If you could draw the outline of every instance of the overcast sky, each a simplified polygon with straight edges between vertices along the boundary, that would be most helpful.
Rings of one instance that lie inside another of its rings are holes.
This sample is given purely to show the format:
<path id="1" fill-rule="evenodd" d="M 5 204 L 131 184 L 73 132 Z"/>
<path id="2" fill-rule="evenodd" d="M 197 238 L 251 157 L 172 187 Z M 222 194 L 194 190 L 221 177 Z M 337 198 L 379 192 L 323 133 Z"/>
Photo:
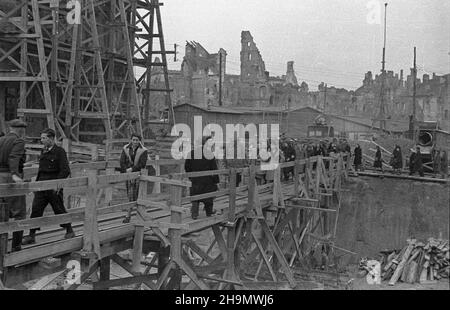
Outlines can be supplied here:
<path id="1" fill-rule="evenodd" d="M 353 89 L 361 85 L 365 72 L 371 70 L 378 73 L 381 67 L 383 36 L 384 1 L 372 0 L 177 0 L 165 0 L 162 9 L 164 32 L 167 46 L 176 43 L 180 45 L 179 60 L 183 57 L 186 40 L 200 42 L 210 53 L 215 53 L 222 47 L 228 52 L 227 73 L 240 74 L 240 34 L 243 29 L 251 32 L 266 64 L 266 70 L 276 76 L 284 74 L 286 70 L 286 61 L 295 60 L 295 70 L 299 81 L 307 81 L 312 91 L 317 88 L 318 82 L 323 81 L 331 85 Z M 403 68 L 407 74 L 413 63 L 413 47 L 417 46 L 419 75 L 435 72 L 439 74 L 450 74 L 450 0 L 389 0 L 388 5 L 388 26 L 386 68 L 398 72 Z M 169 56 L 171 69 L 180 69 L 181 61 L 173 64 L 173 57 Z M 373 11 L 378 6 L 382 12 Z"/>

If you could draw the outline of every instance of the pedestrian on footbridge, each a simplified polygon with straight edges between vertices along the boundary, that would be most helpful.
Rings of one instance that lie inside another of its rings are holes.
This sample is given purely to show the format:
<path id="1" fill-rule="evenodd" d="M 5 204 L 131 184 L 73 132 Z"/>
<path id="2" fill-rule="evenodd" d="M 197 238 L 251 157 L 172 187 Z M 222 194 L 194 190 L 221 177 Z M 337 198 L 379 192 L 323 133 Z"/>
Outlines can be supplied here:
<path id="1" fill-rule="evenodd" d="M 187 173 L 192 172 L 211 171 L 218 170 L 217 163 L 211 148 L 209 154 L 205 154 L 205 146 L 212 137 L 210 136 L 202 138 L 201 148 L 192 150 L 189 158 L 185 162 L 185 170 Z M 219 175 L 207 175 L 209 176 L 191 177 L 190 180 L 192 184 L 190 191 L 190 196 L 195 196 L 218 191 Z M 216 212 L 214 209 L 214 198 L 211 197 L 192 202 L 191 211 L 191 216 L 194 220 L 198 219 L 200 203 L 203 203 L 207 217 L 213 216 Z M 197 159 L 196 154 L 201 155 Z"/>
<path id="2" fill-rule="evenodd" d="M 19 184 L 23 183 L 23 169 L 26 158 L 25 143 L 24 137 L 27 124 L 21 120 L 17 119 L 10 122 L 9 125 L 9 133 L 1 137 L 0 138 L 0 184 Z M 7 217 L 17 220 L 22 220 L 26 218 L 26 200 L 25 196 L 15 196 L 13 197 L 0 198 L 0 202 L 6 203 L 7 211 Z M 12 252 L 20 251 L 22 243 L 23 231 L 18 231 L 13 233 L 12 246 Z"/>
<path id="3" fill-rule="evenodd" d="M 57 145 L 55 140 L 56 134 L 53 129 L 46 129 L 41 134 L 41 142 L 44 146 L 39 157 L 39 167 L 36 181 L 45 181 L 61 179 L 65 179 L 69 177 L 71 173 L 66 152 L 63 148 Z M 57 190 L 48 190 L 35 192 L 32 207 L 31 218 L 37 218 L 42 217 L 48 204 L 50 204 L 53 210 L 56 215 L 62 214 L 66 214 L 67 212 L 64 206 L 63 190 L 62 188 Z M 61 227 L 66 229 L 65 239 L 75 238 L 75 235 L 71 223 L 60 224 Z M 36 232 L 39 228 L 30 229 L 30 235 L 24 238 L 23 244 L 31 244 L 35 243 L 35 236 Z"/>
<path id="4" fill-rule="evenodd" d="M 123 148 L 120 159 L 120 167 L 121 173 L 128 173 L 139 172 L 146 168 L 148 157 L 148 151 L 142 143 L 142 137 L 137 134 L 132 134 L 130 143 L 126 144 Z M 126 181 L 126 187 L 128 199 L 131 203 L 137 201 L 139 189 L 139 182 L 136 178 L 136 180 Z M 123 223 L 129 223 L 131 218 L 131 208 Z"/>
<path id="5" fill-rule="evenodd" d="M 439 153 L 441 153 L 440 158 L 441 177 L 444 179 L 447 179 L 449 175 L 449 166 L 448 155 L 447 151 L 443 150 Z"/>

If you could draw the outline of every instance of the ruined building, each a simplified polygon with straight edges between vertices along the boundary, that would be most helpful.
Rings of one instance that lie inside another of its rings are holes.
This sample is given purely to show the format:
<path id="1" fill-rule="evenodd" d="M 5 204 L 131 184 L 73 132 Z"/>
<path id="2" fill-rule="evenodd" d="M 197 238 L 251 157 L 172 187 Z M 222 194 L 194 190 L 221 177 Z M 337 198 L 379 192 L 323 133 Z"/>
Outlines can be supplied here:
<path id="1" fill-rule="evenodd" d="M 288 62 L 286 74 L 280 77 L 271 76 L 266 67 L 262 54 L 249 31 L 241 31 L 240 75 L 231 75 L 226 73 L 226 51 L 222 48 L 216 53 L 210 53 L 200 44 L 196 42 L 187 42 L 186 47 L 186 53 L 180 71 L 172 71 L 170 75 L 171 84 L 174 89 L 174 104 L 188 103 L 205 108 L 209 106 L 219 106 L 220 68 L 222 73 L 222 107 L 240 107 L 260 109 L 290 110 L 303 107 L 312 107 L 330 114 L 359 117 L 369 120 L 376 118 L 379 112 L 382 80 L 385 79 L 383 92 L 385 97 L 386 107 L 386 117 L 395 120 L 408 122 L 412 111 L 413 77 L 412 73 L 405 77 L 402 70 L 399 74 L 387 70 L 385 78 L 380 74 L 375 76 L 370 72 L 366 73 L 361 87 L 354 91 L 327 85 L 321 83 L 317 90 L 310 90 L 307 83 L 302 81 L 299 86 L 299 81 L 295 73 L 293 60 Z M 422 121 L 438 121 L 441 128 L 450 131 L 449 80 L 450 75 L 440 76 L 434 74 L 431 78 L 425 74 L 422 80 L 417 79 L 417 120 Z M 220 67 L 220 55 L 222 55 L 222 64 Z"/>

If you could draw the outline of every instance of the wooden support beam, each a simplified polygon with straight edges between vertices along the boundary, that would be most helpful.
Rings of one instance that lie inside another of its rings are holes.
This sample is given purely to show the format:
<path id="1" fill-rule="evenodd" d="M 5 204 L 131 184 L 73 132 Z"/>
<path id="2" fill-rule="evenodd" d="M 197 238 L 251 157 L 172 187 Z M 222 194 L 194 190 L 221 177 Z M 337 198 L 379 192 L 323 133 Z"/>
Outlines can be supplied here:
<path id="1" fill-rule="evenodd" d="M 133 262 L 132 263 L 132 270 L 137 273 L 141 273 L 141 266 L 142 252 L 143 246 L 144 230 L 144 226 L 138 224 L 138 225 L 135 226 L 135 231 L 133 244 L 132 255 Z"/>
<path id="2" fill-rule="evenodd" d="M 67 270 L 62 270 L 62 271 L 54 273 L 50 275 L 48 275 L 41 279 L 36 283 L 29 288 L 28 290 L 41 290 L 48 286 L 49 285 L 55 280 L 63 274 L 67 272 Z"/>
<path id="3" fill-rule="evenodd" d="M 284 274 L 285 274 L 291 286 L 291 287 L 295 287 L 295 280 L 292 272 L 290 269 L 285 257 L 280 248 L 274 236 L 270 230 L 270 229 L 265 221 L 266 220 L 259 220 L 259 222 L 267 238 L 269 243 L 273 250 L 280 264 Z"/>
<path id="4" fill-rule="evenodd" d="M 251 235 L 254 241 L 257 246 L 257 248 L 266 265 L 267 266 L 273 280 L 273 281 L 277 282 L 278 281 L 275 273 L 270 262 L 269 258 L 268 258 L 264 248 L 256 235 L 252 231 Z"/>
<path id="5" fill-rule="evenodd" d="M 151 281 L 157 280 L 158 278 L 157 274 L 149 274 L 145 275 L 138 275 L 136 276 L 117 279 L 111 280 L 106 280 L 94 283 L 94 290 L 101 290 L 108 289 L 114 287 L 126 286 L 143 283 L 147 285 Z"/>
<path id="6" fill-rule="evenodd" d="M 221 231 L 218 225 L 214 225 L 210 228 L 212 228 L 215 238 L 219 246 L 219 248 L 221 252 L 223 261 L 226 261 L 228 254 L 228 249 L 225 241 Z"/>

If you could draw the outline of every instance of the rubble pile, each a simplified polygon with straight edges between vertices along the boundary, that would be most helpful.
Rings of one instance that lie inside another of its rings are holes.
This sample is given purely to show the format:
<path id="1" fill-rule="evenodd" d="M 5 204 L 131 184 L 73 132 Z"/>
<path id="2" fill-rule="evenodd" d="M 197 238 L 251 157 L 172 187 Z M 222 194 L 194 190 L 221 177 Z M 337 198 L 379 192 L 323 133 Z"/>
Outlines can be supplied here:
<path id="1" fill-rule="evenodd" d="M 431 283 L 444 278 L 449 278 L 450 272 L 449 256 L 450 256 L 448 240 L 429 238 L 426 244 L 415 239 L 408 240 L 408 245 L 400 251 L 385 251 L 381 253 L 383 255 L 382 266 L 382 280 L 389 280 L 389 285 L 394 285 L 399 281 L 406 283 L 419 283 L 424 284 Z"/>

